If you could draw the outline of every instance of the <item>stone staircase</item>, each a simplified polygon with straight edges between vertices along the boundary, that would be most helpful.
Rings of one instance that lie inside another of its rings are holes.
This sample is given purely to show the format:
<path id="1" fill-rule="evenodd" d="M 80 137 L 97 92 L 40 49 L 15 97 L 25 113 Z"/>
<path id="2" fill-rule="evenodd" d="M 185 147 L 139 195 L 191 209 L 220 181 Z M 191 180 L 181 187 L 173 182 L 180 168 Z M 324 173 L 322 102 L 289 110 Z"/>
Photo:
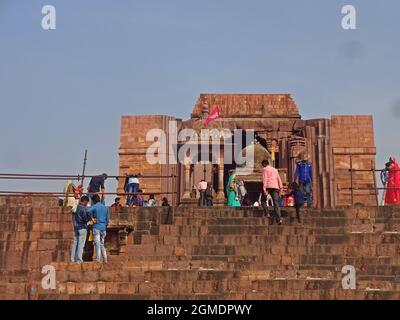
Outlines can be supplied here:
<path id="1" fill-rule="evenodd" d="M 29 253 L 26 265 L 16 265 L 13 271 L 8 263 L 1 263 L 0 294 L 1 298 L 52 299 L 197 299 L 205 300 L 224 299 L 400 299 L 400 207 L 323 210 L 303 210 L 303 220 L 301 224 L 296 222 L 294 210 L 283 209 L 284 222 L 283 226 L 271 225 L 260 209 L 179 207 L 174 210 L 166 208 L 152 208 L 122 209 L 112 215 L 112 225 L 134 225 L 134 231 L 129 234 L 119 255 L 112 255 L 108 264 L 89 262 L 81 264 L 67 263 L 70 237 L 66 230 L 70 224 L 70 215 L 57 208 L 42 214 L 42 220 L 50 219 L 50 213 L 53 221 L 46 227 L 60 233 L 52 235 L 47 230 L 40 233 L 37 240 L 40 244 L 30 254 L 48 255 L 49 261 L 57 271 L 57 288 L 53 290 L 42 290 L 38 285 L 43 275 L 39 272 L 41 268 L 29 267 Z M 350 264 L 356 268 L 356 290 L 346 290 L 342 288 L 342 267 Z M 1 252 L 0 261 L 9 257 L 6 253 L 16 241 L 2 236 L 0 243 Z M 6 216 L 11 217 L 15 209 L 0 206 L 0 225 L 4 231 Z M 30 213 L 33 227 L 38 210 L 33 209 Z M 14 215 L 14 227 L 18 230 L 22 229 Z M 46 259 L 41 259 L 39 267 L 44 263 Z M 44 234 L 49 240 L 43 240 Z"/>

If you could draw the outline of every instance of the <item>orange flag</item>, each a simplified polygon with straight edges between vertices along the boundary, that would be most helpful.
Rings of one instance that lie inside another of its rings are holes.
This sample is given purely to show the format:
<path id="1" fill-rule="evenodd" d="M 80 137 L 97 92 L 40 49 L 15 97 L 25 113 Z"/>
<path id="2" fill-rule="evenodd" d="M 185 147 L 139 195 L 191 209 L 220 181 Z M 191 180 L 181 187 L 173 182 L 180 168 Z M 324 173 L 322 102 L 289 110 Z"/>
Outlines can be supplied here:
<path id="1" fill-rule="evenodd" d="M 218 105 L 214 105 L 216 106 L 213 106 L 213 110 L 212 111 L 207 118 L 206 118 L 204 122 L 204 126 L 206 127 L 208 126 L 210 122 L 219 118 L 220 118 L 220 110 Z"/>

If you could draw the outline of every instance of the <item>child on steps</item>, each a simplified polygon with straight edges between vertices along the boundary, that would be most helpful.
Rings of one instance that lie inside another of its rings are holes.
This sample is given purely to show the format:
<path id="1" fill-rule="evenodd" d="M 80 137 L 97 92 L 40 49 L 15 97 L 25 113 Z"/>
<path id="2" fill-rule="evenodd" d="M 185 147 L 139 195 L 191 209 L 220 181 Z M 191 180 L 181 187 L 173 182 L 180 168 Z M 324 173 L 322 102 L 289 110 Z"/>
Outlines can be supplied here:
<path id="1" fill-rule="evenodd" d="M 294 182 L 290 185 L 287 195 L 286 193 L 286 196 L 290 196 L 294 197 L 294 205 L 296 212 L 296 216 L 299 223 L 301 222 L 300 211 L 300 210 L 304 205 L 304 195 L 301 191 L 299 186 L 298 183 Z"/>

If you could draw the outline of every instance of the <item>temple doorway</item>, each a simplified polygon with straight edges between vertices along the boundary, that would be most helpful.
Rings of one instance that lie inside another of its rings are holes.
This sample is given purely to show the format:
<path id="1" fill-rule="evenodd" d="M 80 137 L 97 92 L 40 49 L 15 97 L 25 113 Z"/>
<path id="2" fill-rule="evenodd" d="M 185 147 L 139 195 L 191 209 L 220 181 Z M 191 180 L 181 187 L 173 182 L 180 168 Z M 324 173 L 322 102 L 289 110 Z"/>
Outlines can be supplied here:
<path id="1" fill-rule="evenodd" d="M 262 182 L 256 182 L 250 181 L 246 182 L 245 180 L 245 187 L 247 191 L 247 193 L 252 204 L 253 203 L 257 201 L 258 201 L 260 194 L 262 191 Z"/>

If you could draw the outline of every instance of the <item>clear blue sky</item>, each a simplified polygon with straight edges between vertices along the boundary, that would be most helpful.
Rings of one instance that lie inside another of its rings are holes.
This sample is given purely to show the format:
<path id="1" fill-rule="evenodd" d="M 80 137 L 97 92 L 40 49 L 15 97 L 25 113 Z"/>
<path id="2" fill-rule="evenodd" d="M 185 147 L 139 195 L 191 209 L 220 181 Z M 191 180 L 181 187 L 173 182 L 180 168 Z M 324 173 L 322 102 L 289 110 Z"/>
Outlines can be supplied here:
<path id="1" fill-rule="evenodd" d="M 13 172 L 73 174 L 80 173 L 84 149 L 89 148 L 88 173 L 95 174 L 105 171 L 112 175 L 118 173 L 118 156 L 120 117 L 125 114 L 170 114 L 187 119 L 198 96 L 201 92 L 227 93 L 292 93 L 304 118 L 328 117 L 332 114 L 374 114 L 378 163 L 382 165 L 390 153 L 400 156 L 400 60 L 400 2 L 396 0 L 373 1 L 297 0 L 151 0 L 147 1 L 75 0 L 0 0 L 0 172 Z M 62 188 L 63 183 L 29 183 L 0 181 L 0 189 L 49 191 Z M 44 32 L 41 27 L 41 7 L 48 3 L 57 8 L 57 30 Z M 341 7 L 350 3 L 357 8 L 357 31 L 346 31 L 341 28 Z M 109 189 L 115 188 L 115 183 L 109 182 Z"/>

